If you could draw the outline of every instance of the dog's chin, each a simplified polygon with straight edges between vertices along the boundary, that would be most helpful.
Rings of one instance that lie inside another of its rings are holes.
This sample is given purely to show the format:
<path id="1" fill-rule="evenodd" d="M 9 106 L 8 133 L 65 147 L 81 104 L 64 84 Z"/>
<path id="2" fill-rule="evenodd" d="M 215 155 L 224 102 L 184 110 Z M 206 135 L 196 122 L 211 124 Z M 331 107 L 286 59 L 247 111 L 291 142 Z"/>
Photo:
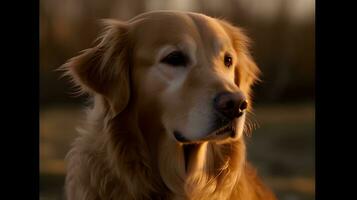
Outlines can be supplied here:
<path id="1" fill-rule="evenodd" d="M 186 138 L 178 131 L 174 131 L 174 135 L 176 140 L 181 146 L 184 160 L 185 168 L 186 173 L 188 173 L 189 167 L 188 167 L 194 158 L 198 150 L 203 143 L 207 142 L 211 144 L 222 145 L 220 144 L 225 144 L 238 140 L 240 133 L 241 132 L 240 127 L 238 123 L 244 123 L 244 121 L 238 120 L 234 120 L 212 131 L 203 138 L 194 140 L 190 140 Z"/>

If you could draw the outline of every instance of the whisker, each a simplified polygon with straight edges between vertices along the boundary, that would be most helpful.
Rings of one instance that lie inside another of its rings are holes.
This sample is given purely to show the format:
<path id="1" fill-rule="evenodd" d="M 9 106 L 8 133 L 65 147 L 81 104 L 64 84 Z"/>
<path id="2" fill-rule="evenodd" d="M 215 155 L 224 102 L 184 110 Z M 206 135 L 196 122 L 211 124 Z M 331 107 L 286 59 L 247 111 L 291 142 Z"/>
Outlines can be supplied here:
<path id="1" fill-rule="evenodd" d="M 259 127 L 259 124 L 255 117 L 255 114 L 251 112 L 247 112 L 246 121 L 244 128 L 244 134 L 249 137 L 251 137 L 252 132 Z"/>

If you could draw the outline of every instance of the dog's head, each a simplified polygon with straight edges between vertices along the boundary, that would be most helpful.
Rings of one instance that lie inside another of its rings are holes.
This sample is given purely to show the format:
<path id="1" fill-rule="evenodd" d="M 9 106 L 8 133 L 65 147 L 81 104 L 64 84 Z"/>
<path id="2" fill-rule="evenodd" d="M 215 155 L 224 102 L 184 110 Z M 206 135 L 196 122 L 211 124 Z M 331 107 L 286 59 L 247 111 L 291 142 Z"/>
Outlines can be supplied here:
<path id="1" fill-rule="evenodd" d="M 111 116 L 116 116 L 129 107 L 138 114 L 138 121 L 145 124 L 145 129 L 152 127 L 160 127 L 165 130 L 166 137 L 179 143 L 197 143 L 201 141 L 211 141 L 222 142 L 238 139 L 242 134 L 246 110 L 251 107 L 250 92 L 250 87 L 258 77 L 259 70 L 249 54 L 248 46 L 249 40 L 240 29 L 223 20 L 213 18 L 200 14 L 177 12 L 161 11 L 143 14 L 127 22 L 111 21 L 106 21 L 106 29 L 98 45 L 85 51 L 80 55 L 70 60 L 66 65 L 74 79 L 85 91 L 101 96 L 105 101 Z"/>

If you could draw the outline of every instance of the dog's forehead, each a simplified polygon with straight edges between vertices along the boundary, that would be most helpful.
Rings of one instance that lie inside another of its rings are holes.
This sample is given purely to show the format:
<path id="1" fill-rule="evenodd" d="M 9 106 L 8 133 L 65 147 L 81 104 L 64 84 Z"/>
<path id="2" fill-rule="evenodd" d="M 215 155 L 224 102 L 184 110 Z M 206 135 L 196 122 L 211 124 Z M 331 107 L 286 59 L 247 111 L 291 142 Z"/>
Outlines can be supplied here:
<path id="1" fill-rule="evenodd" d="M 152 13 L 140 16 L 134 20 L 132 24 L 133 34 L 136 41 L 141 44 L 150 43 L 156 43 L 154 44 L 173 42 L 179 42 L 185 35 L 189 35 L 193 38 L 197 38 L 198 34 L 195 25 L 188 15 L 180 13 L 172 13 L 161 12 L 157 13 Z"/>
<path id="2" fill-rule="evenodd" d="M 213 57 L 217 56 L 221 52 L 232 47 L 231 41 L 228 35 L 218 21 L 215 19 L 202 14 L 182 12 L 153 12 L 151 13 L 146 13 L 135 18 L 130 23 L 132 28 L 131 31 L 133 39 L 135 42 L 135 56 L 137 59 L 138 64 L 147 66 L 151 65 L 156 61 L 152 58 L 156 58 L 160 51 L 165 46 L 181 46 L 181 49 L 193 50 L 197 50 L 196 55 L 201 55 L 202 58 Z"/>
<path id="3" fill-rule="evenodd" d="M 178 43 L 186 41 L 187 37 L 191 37 L 196 43 L 201 43 L 206 48 L 212 48 L 216 50 L 222 48 L 222 46 L 227 45 L 230 41 L 229 37 L 222 27 L 215 19 L 202 14 L 198 14 L 194 13 L 161 11 L 162 12 L 156 12 L 146 13 L 135 18 L 131 22 L 133 26 L 133 35 L 140 46 L 147 45 L 153 46 L 158 46 L 171 43 Z"/>

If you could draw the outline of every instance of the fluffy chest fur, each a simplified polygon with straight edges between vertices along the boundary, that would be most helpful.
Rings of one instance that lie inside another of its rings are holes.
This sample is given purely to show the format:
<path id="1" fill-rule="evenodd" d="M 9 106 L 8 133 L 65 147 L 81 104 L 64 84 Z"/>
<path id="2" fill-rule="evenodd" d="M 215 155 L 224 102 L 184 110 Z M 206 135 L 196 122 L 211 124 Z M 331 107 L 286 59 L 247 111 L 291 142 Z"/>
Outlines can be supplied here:
<path id="1" fill-rule="evenodd" d="M 245 145 L 242 139 L 232 144 L 212 144 L 208 143 L 187 145 L 180 145 L 169 143 L 163 144 L 160 158 L 158 164 L 154 164 L 155 159 L 150 156 L 150 149 L 143 139 L 132 137 L 134 134 L 138 137 L 141 133 L 133 134 L 133 130 L 127 118 L 116 118 L 117 121 L 108 121 L 108 124 L 98 123 L 105 121 L 105 116 L 96 114 L 102 109 L 94 108 L 90 113 L 85 129 L 79 130 L 81 134 L 74 143 L 72 148 L 67 157 L 66 193 L 69 194 L 68 199 L 156 199 L 180 199 L 184 200 L 223 199 L 249 200 L 262 199 L 276 199 L 273 195 L 261 182 L 256 175 L 254 169 L 245 161 Z"/>

